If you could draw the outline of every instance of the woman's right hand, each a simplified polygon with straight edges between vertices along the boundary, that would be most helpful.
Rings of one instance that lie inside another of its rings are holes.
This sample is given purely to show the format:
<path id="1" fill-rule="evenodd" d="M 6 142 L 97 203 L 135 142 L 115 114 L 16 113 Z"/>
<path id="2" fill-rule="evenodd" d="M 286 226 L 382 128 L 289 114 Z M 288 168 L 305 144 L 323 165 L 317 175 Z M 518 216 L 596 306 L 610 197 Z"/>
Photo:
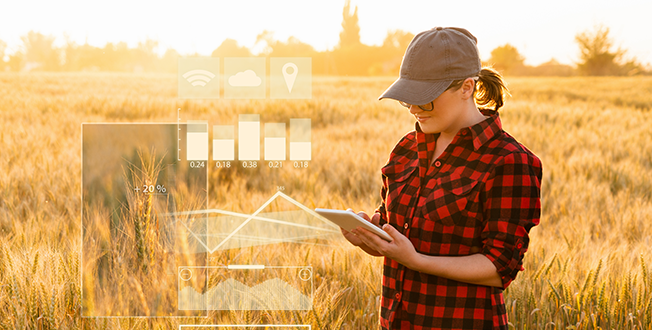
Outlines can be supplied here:
<path id="1" fill-rule="evenodd" d="M 369 254 L 373 256 L 381 256 L 381 254 L 375 250 L 370 248 L 365 244 L 362 241 L 358 236 L 350 232 L 340 228 L 342 233 L 346 240 L 350 242 L 352 245 L 357 246 Z M 375 213 L 370 220 L 369 216 L 363 211 L 357 213 L 357 215 L 379 227 L 380 214 Z M 346 210 L 350 212 L 354 212 L 351 208 Z"/>

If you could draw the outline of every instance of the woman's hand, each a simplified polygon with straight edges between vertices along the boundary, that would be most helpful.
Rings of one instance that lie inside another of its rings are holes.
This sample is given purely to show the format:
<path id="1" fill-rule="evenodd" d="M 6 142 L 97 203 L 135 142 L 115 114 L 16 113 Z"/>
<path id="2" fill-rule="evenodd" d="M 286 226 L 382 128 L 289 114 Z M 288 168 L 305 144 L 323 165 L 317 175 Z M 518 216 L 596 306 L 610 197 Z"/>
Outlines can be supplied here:
<path id="1" fill-rule="evenodd" d="M 359 246 L 363 245 L 363 243 L 358 236 L 342 228 L 340 228 L 343 235 L 345 239 L 355 246 Z"/>
<path id="2" fill-rule="evenodd" d="M 352 231 L 363 244 L 384 256 L 394 260 L 408 267 L 410 267 L 419 255 L 416 251 L 411 241 L 404 235 L 389 224 L 386 224 L 381 228 L 392 237 L 392 241 L 388 242 L 364 228 L 359 227 L 353 230 Z"/>
<path id="3" fill-rule="evenodd" d="M 350 242 L 352 245 L 357 246 L 369 254 L 373 256 L 382 256 L 379 252 L 368 247 L 358 236 L 351 232 L 347 231 L 340 227 L 342 233 L 346 240 Z M 357 215 L 358 215 L 366 220 L 371 222 L 378 227 L 380 216 L 378 213 L 374 214 L 370 220 L 369 216 L 364 212 L 358 212 Z M 348 211 L 353 212 L 352 208 L 347 210 Z"/>

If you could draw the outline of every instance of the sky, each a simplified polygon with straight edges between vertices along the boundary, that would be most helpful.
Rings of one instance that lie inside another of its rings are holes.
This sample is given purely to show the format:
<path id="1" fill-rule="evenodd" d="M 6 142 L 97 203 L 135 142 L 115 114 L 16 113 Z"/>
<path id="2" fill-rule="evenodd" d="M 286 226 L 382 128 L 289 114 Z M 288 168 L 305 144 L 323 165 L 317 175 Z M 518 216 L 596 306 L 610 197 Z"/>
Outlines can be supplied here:
<path id="1" fill-rule="evenodd" d="M 7 54 L 19 50 L 22 44 L 20 37 L 32 31 L 54 36 L 58 45 L 64 45 L 67 38 L 79 44 L 88 43 L 102 48 L 107 42 L 126 42 L 132 47 L 147 39 L 159 41 L 158 53 L 163 54 L 167 48 L 173 48 L 183 55 L 197 53 L 207 56 L 228 37 L 256 51 L 263 45 L 255 46 L 256 36 L 265 30 L 274 32 L 275 39 L 285 41 L 291 35 L 319 50 L 331 49 L 338 44 L 344 0 L 196 0 L 183 1 L 119 0 L 109 1 L 69 0 L 45 1 L 25 0 L 15 1 L 0 0 L 0 39 L 7 44 Z M 380 45 L 389 30 L 399 29 L 415 33 L 438 26 L 454 26 L 466 28 L 478 38 L 478 47 L 483 60 L 488 60 L 491 50 L 508 43 L 516 47 L 530 65 L 537 65 L 553 59 L 565 64 L 573 64 L 579 60 L 579 52 L 573 37 L 579 32 L 590 30 L 600 24 L 609 27 L 616 46 L 627 50 L 625 58 L 635 58 L 643 64 L 652 64 L 652 29 L 648 19 L 652 11 L 652 1 L 615 0 L 573 1 L 568 0 L 530 1 L 465 1 L 405 0 L 401 1 L 371 0 L 351 0 L 352 7 L 358 7 L 361 42 L 371 45 Z"/>

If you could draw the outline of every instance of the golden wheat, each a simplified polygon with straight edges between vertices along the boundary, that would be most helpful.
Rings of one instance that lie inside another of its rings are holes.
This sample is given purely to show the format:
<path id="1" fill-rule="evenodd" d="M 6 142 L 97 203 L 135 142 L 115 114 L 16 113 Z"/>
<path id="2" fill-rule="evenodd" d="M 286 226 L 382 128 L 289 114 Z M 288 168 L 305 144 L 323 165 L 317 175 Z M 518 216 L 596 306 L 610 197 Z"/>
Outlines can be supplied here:
<path id="1" fill-rule="evenodd" d="M 81 211 L 81 122 L 170 122 L 176 120 L 176 109 L 182 108 L 184 119 L 202 119 L 214 124 L 235 123 L 239 113 L 262 113 L 266 122 L 284 122 L 291 117 L 308 117 L 312 119 L 313 160 L 305 171 L 286 171 L 265 179 L 238 171 L 235 176 L 212 170 L 209 176 L 209 207 L 251 213 L 271 195 L 282 181 L 288 194 L 309 207 L 351 208 L 371 212 L 379 201 L 380 169 L 394 143 L 414 125 L 409 115 L 393 102 L 375 100 L 393 78 L 314 78 L 313 99 L 297 101 L 267 100 L 177 100 L 176 81 L 173 75 L 87 74 L 1 74 L 0 79 L 0 156 L 0 329 L 23 329 L 86 328 L 97 329 L 177 329 L 179 324 L 228 324 L 275 323 L 311 324 L 314 329 L 359 329 L 377 326 L 382 260 L 367 255 L 345 244 L 305 251 L 294 246 L 279 245 L 275 253 L 302 260 L 314 267 L 316 297 L 312 312 L 210 312 L 207 319 L 81 319 L 82 283 L 88 291 L 94 285 L 91 278 L 82 279 L 81 258 L 82 243 Z M 507 78 L 513 96 L 501 111 L 504 128 L 538 155 L 545 165 L 542 192 L 543 211 L 540 225 L 533 229 L 523 271 L 505 293 L 510 322 L 517 329 L 651 329 L 652 320 L 652 278 L 649 267 L 652 256 L 652 129 L 652 78 L 567 78 Z M 147 296 L 147 288 L 142 287 L 128 308 L 145 305 L 137 296 Z M 124 280 L 125 288 L 138 292 L 138 282 Z M 232 189 L 247 184 L 251 189 Z"/>

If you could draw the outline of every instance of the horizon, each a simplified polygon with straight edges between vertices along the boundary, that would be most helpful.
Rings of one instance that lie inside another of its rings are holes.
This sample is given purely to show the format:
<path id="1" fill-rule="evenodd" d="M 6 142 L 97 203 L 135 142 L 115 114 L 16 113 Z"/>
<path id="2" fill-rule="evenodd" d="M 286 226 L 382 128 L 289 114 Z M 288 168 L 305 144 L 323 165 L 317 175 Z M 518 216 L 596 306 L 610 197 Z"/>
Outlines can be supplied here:
<path id="1" fill-rule="evenodd" d="M 297 0 L 278 0 L 266 2 L 260 0 L 238 1 L 196 1 L 182 6 L 171 2 L 159 3 L 144 1 L 133 4 L 120 0 L 105 8 L 78 0 L 66 0 L 55 3 L 32 1 L 11 3 L 7 11 L 0 15 L 0 39 L 7 44 L 6 56 L 19 51 L 22 45 L 21 37 L 32 31 L 55 37 L 55 46 L 62 47 L 68 39 L 79 45 L 87 43 L 92 46 L 103 47 L 108 43 L 126 42 L 130 48 L 149 39 L 159 42 L 157 52 L 160 56 L 170 47 L 183 56 L 197 53 L 207 57 L 227 38 L 233 39 L 256 54 L 261 53 L 263 44 L 256 45 L 256 36 L 264 31 L 272 31 L 275 40 L 285 41 L 292 36 L 321 52 L 334 49 L 339 41 L 344 1 L 332 2 L 304 2 Z M 602 25 L 609 28 L 615 49 L 625 49 L 624 60 L 635 59 L 643 65 L 652 65 L 652 37 L 646 32 L 645 17 L 652 8 L 652 4 L 635 4 L 632 0 L 616 4 L 605 1 L 568 3 L 558 0 L 544 4 L 523 4 L 512 0 L 503 2 L 503 6 L 479 9 L 475 15 L 460 11 L 455 4 L 439 4 L 413 0 L 399 6 L 384 1 L 352 0 L 351 11 L 357 6 L 359 21 L 361 43 L 372 46 L 381 45 L 389 30 L 403 30 L 414 34 L 437 26 L 460 26 L 466 28 L 477 37 L 481 58 L 487 61 L 492 50 L 507 43 L 516 47 L 527 65 L 536 66 L 554 59 L 562 64 L 575 65 L 579 58 L 579 50 L 574 40 L 576 34 Z M 31 8 L 41 8 L 27 17 L 16 13 L 29 12 Z M 396 18 L 414 14 L 414 19 Z M 237 15 L 252 7 L 257 10 Z M 423 8 L 416 13 L 409 13 L 414 8 Z M 245 17 L 252 23 L 242 24 Z M 471 4 L 483 4 L 473 0 Z M 275 13 L 272 18 L 266 13 Z"/>

